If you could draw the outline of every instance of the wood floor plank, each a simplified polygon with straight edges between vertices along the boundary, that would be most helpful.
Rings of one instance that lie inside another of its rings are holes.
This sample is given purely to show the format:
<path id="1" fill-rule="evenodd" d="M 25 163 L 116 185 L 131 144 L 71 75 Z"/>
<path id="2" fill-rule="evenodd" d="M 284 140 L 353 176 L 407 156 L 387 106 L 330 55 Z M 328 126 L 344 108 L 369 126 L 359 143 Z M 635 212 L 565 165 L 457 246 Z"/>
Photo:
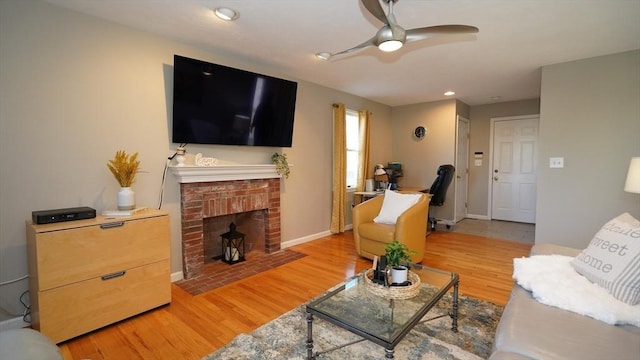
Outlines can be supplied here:
<path id="1" fill-rule="evenodd" d="M 249 332 L 290 310 L 321 294 L 331 287 L 371 266 L 371 262 L 356 255 L 351 231 L 344 234 L 327 236 L 310 242 L 290 247 L 295 251 L 306 254 L 307 256 L 270 270 L 199 295 L 191 295 L 176 285 L 172 284 L 172 303 L 167 305 L 60 344 L 62 356 L 67 360 L 94 359 L 199 359 L 221 347 L 240 333 Z M 424 265 L 455 272 L 460 275 L 460 293 L 502 305 L 506 303 L 513 284 L 512 275 L 512 259 L 527 255 L 532 245 L 449 232 L 433 232 L 426 240 Z"/>

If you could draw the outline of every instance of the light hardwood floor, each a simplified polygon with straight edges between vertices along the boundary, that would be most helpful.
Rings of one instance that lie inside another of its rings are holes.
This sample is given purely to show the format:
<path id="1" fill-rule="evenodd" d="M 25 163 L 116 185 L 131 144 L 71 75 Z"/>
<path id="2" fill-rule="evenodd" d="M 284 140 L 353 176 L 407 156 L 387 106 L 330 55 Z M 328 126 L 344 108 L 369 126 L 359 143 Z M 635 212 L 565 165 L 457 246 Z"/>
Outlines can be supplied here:
<path id="1" fill-rule="evenodd" d="M 351 231 L 341 235 L 333 235 L 289 248 L 309 255 L 279 267 L 200 295 L 193 296 L 172 284 L 172 304 L 162 307 L 60 344 L 64 359 L 199 359 L 226 344 L 238 334 L 250 331 L 320 294 L 332 286 L 371 266 L 371 262 L 356 255 Z M 426 256 L 422 264 L 460 273 L 460 294 L 487 300 L 501 305 L 505 304 L 512 286 L 512 259 L 527 255 L 532 245 L 450 232 L 435 232 L 426 238 Z"/>

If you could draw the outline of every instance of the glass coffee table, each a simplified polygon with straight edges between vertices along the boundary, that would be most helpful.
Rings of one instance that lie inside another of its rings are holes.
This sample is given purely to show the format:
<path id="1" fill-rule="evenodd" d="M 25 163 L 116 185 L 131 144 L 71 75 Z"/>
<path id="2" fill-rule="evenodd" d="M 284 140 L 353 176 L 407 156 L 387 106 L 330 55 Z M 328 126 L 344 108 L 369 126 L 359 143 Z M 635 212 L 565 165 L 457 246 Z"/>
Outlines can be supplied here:
<path id="1" fill-rule="evenodd" d="M 397 345 L 416 324 L 450 315 L 452 322 L 452 330 L 457 333 L 458 287 L 459 278 L 458 274 L 418 265 L 412 265 L 411 271 L 420 277 L 420 285 L 416 295 L 408 299 L 395 299 L 383 296 L 376 292 L 372 292 L 364 271 L 347 281 L 342 285 L 313 301 L 306 306 L 307 318 L 307 359 L 314 359 L 320 355 L 355 343 L 367 340 L 384 347 L 386 358 L 390 359 L 394 358 L 394 349 Z M 312 327 L 314 316 L 320 318 L 359 335 L 362 339 L 314 353 Z M 453 289 L 453 305 L 450 313 L 423 320 L 423 318 L 452 287 Z"/>

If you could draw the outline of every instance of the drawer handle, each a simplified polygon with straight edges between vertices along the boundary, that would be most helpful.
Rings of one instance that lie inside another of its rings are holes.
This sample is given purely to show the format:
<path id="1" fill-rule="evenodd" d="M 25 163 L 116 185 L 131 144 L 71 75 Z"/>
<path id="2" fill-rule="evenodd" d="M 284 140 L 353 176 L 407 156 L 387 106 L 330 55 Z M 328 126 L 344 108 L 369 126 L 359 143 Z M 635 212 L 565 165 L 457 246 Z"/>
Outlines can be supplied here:
<path id="1" fill-rule="evenodd" d="M 124 226 L 125 222 L 123 221 L 119 221 L 121 222 L 116 222 L 101 224 L 100 227 L 102 229 L 108 229 L 113 228 L 120 227 Z"/>
<path id="2" fill-rule="evenodd" d="M 112 279 L 123 276 L 126 274 L 126 271 L 120 271 L 118 272 L 101 276 L 101 279 L 104 281 Z"/>

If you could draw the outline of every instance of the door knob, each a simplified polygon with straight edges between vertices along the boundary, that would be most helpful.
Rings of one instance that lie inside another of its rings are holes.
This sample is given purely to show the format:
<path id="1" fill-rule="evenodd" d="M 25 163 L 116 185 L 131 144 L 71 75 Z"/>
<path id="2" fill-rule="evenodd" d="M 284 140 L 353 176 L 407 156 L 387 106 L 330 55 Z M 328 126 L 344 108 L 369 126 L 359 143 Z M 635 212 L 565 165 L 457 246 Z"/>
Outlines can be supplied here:
<path id="1" fill-rule="evenodd" d="M 498 176 L 494 176 L 493 180 L 494 178 L 494 181 L 498 181 L 499 180 Z"/>

